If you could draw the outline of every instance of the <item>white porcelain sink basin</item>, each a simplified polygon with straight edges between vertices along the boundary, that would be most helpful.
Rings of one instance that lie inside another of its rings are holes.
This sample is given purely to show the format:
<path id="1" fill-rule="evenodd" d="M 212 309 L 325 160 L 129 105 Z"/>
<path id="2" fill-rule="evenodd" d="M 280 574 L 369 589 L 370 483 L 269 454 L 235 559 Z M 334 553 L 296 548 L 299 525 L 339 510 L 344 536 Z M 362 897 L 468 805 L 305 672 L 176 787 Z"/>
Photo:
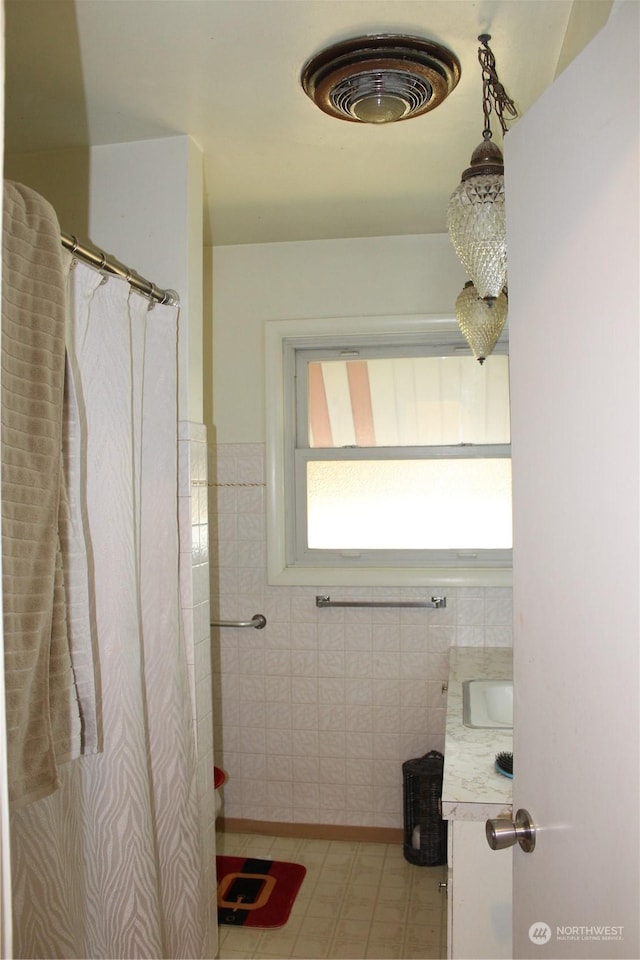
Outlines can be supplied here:
<path id="1" fill-rule="evenodd" d="M 489 679 L 477 679 L 463 682 L 463 724 L 469 727 L 480 728 L 513 728 L 513 684 L 511 680 Z"/>

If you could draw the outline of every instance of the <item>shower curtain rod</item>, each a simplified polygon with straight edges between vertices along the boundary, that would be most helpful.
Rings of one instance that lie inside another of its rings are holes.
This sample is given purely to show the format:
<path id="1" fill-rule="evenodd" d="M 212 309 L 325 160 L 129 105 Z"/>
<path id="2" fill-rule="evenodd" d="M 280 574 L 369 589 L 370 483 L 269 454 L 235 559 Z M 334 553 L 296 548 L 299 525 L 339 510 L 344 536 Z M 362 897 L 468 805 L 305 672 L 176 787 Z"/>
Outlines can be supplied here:
<path id="1" fill-rule="evenodd" d="M 63 246 L 71 251 L 72 255 L 106 272 L 123 278 L 134 288 L 150 299 L 155 302 L 179 306 L 179 296 L 174 290 L 163 290 L 114 258 L 88 243 L 81 243 L 75 236 L 61 231 L 61 241 Z"/>

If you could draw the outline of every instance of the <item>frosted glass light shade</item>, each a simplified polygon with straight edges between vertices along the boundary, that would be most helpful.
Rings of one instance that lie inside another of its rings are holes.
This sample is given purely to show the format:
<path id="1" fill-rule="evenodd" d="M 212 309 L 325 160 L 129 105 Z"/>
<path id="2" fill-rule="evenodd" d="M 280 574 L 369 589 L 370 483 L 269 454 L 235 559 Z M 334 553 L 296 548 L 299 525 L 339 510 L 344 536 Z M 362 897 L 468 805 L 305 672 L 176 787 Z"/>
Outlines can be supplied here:
<path id="1" fill-rule="evenodd" d="M 504 175 L 495 173 L 473 175 L 461 182 L 450 197 L 447 214 L 447 223 L 450 239 L 462 264 L 474 283 L 478 296 L 482 298 L 498 298 L 506 283 L 506 237 Z"/>
<path id="2" fill-rule="evenodd" d="M 486 300 L 479 298 L 474 283 L 468 282 L 458 296 L 455 305 L 456 318 L 460 329 L 472 350 L 474 357 L 482 364 L 486 357 L 490 355 L 504 326 L 508 311 L 508 302 L 504 289 L 495 300 Z"/>

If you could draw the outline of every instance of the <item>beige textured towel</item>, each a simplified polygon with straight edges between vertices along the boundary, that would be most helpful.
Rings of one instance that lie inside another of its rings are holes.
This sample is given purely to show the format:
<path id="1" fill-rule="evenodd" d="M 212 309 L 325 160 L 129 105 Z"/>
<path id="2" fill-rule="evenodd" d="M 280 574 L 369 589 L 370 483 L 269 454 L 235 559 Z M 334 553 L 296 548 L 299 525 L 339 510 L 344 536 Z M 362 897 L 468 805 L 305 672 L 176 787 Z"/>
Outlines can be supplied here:
<path id="1" fill-rule="evenodd" d="M 38 194 L 24 186 L 5 181 L 3 224 L 2 350 L 2 526 L 5 665 L 6 677 L 9 796 L 12 803 L 25 803 L 50 794 L 58 785 L 56 755 L 62 760 L 78 754 L 80 724 L 67 638 L 64 578 L 58 531 L 62 462 L 61 456 L 65 354 L 66 297 L 59 224 L 53 208 Z"/>

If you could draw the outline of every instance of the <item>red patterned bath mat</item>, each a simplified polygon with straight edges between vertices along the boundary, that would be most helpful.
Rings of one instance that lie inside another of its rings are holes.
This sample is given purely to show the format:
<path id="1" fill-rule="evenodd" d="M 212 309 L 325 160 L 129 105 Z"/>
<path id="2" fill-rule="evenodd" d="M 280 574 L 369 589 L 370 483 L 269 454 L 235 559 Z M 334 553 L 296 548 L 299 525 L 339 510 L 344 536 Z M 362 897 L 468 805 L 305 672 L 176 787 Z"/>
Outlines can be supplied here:
<path id="1" fill-rule="evenodd" d="M 285 925 L 306 872 L 306 867 L 297 864 L 266 859 L 216 856 L 218 919 L 219 924 L 263 928 L 276 928 Z"/>

